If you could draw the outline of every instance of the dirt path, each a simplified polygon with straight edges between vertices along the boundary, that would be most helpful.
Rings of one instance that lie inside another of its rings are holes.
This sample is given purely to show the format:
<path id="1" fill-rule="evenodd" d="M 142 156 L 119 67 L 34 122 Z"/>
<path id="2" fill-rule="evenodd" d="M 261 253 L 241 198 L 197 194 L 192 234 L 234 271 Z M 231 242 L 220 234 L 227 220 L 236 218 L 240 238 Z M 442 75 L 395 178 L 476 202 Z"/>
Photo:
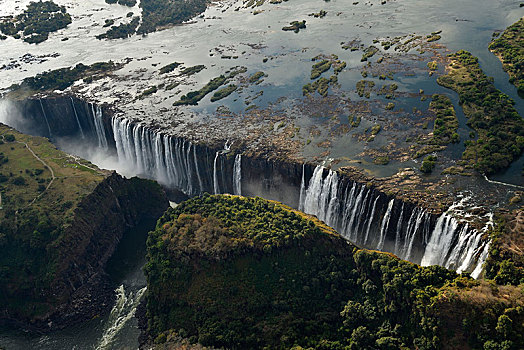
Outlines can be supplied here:
<path id="1" fill-rule="evenodd" d="M 50 171 L 51 175 L 51 180 L 44 190 L 27 205 L 27 207 L 31 206 L 32 204 L 46 192 L 52 184 L 56 178 L 53 169 L 32 150 L 27 143 L 18 140 L 14 142 L 16 142 L 25 146 L 37 160 L 43 164 L 45 168 L 46 168 Z M 5 143 L 4 135 L 0 135 L 2 139 Z M 1 201 L 1 193 L 0 196 L 0 210 L 2 206 Z"/>
<path id="2" fill-rule="evenodd" d="M 25 145 L 25 146 L 37 160 L 43 164 L 51 173 L 52 178 L 48 185 L 46 187 L 44 191 L 43 191 L 26 206 L 30 206 L 46 192 L 50 187 L 56 178 L 53 169 L 32 150 L 27 143 L 20 141 L 15 141 L 18 143 Z"/>

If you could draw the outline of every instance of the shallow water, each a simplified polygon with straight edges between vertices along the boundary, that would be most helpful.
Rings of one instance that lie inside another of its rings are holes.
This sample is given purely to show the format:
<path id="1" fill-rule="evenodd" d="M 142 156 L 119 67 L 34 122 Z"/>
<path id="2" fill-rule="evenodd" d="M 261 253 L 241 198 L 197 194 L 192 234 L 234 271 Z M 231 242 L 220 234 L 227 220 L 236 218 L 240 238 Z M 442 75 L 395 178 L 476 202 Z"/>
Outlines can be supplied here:
<path id="1" fill-rule="evenodd" d="M 38 45 L 30 45 L 10 38 L 0 42 L 0 68 L 0 89 L 43 71 L 82 63 L 89 64 L 99 61 L 134 59 L 116 74 L 124 81 L 102 81 L 108 90 L 87 90 L 82 93 L 100 102 L 126 101 L 129 116 L 146 119 L 165 118 L 158 110 L 162 108 L 172 110 L 171 104 L 187 91 L 199 88 L 212 78 L 235 66 L 246 66 L 249 74 L 262 70 L 268 75 L 262 84 L 248 87 L 241 93 L 236 92 L 216 103 L 211 103 L 208 96 L 196 107 L 184 108 L 207 116 L 223 104 L 234 112 L 242 112 L 246 109 L 245 98 L 264 91 L 254 102 L 263 108 L 273 103 L 285 111 L 303 131 L 313 125 L 325 123 L 326 117 L 314 118 L 296 111 L 302 100 L 302 85 L 310 82 L 311 58 L 319 54 L 336 54 L 347 63 L 347 68 L 339 75 L 340 91 L 354 90 L 356 82 L 361 80 L 361 52 L 342 51 L 340 43 L 358 39 L 367 47 L 377 38 L 392 37 L 414 33 L 422 36 L 442 29 L 442 39 L 438 42 L 452 51 L 465 49 L 478 56 L 485 73 L 494 77 L 496 87 L 513 98 L 520 114 L 524 116 L 524 103 L 508 80 L 500 61 L 487 50 L 493 31 L 504 29 L 524 15 L 524 10 L 513 0 L 441 0 L 437 1 L 399 0 L 380 5 L 380 1 L 361 2 L 355 6 L 349 1 L 293 0 L 276 5 L 267 3 L 255 10 L 265 10 L 254 17 L 251 9 L 233 10 L 242 5 L 241 1 L 226 1 L 207 10 L 203 18 L 198 18 L 193 23 L 150 34 L 146 37 L 136 36 L 126 40 L 98 41 L 94 36 L 103 32 L 101 25 L 105 19 L 125 16 L 129 8 L 108 5 L 102 0 L 86 0 L 79 3 L 67 0 L 55 0 L 67 6 L 74 19 L 68 28 L 51 35 L 49 40 Z M 10 330 L 0 330 L 0 346 L 9 349 L 96 349 L 108 348 L 133 349 L 137 347 L 136 320 L 132 317 L 122 322 L 135 305 L 132 301 L 140 294 L 145 283 L 141 270 L 143 259 L 144 228 L 131 245 L 120 249 L 126 252 L 113 270 L 116 293 L 124 291 L 120 300 L 123 306 L 114 313 L 50 335 L 36 337 Z M 163 82 L 157 73 L 158 67 L 175 61 L 184 62 L 186 66 L 205 64 L 207 69 L 185 80 L 179 91 L 160 92 L 145 100 L 133 99 L 142 89 Z M 423 74 L 408 76 L 397 74 L 394 79 L 402 92 L 417 92 L 421 87 L 428 94 L 439 92 L 451 95 L 460 123 L 460 136 L 465 140 L 469 131 L 456 94 L 437 85 L 436 78 Z M 394 163 L 387 166 L 376 166 L 357 156 L 365 146 L 356 144 L 350 135 L 338 139 L 332 144 L 330 157 L 342 159 L 348 163 L 358 160 L 377 175 L 384 176 L 393 174 L 399 167 L 416 166 L 414 162 Z M 500 181 L 523 183 L 521 174 L 524 161 L 523 156 L 504 173 L 493 178 Z M 0 0 L 0 15 L 15 13 L 29 1 Z M 425 110 L 429 102 L 407 97 L 396 100 L 408 112 L 413 107 Z M 307 28 L 299 33 L 284 32 L 280 29 L 291 21 L 307 19 Z M 313 142 L 303 150 L 306 157 L 313 157 L 324 151 Z M 455 145 L 445 151 L 456 157 L 462 153 L 463 145 Z M 306 15 L 321 9 L 328 11 L 326 18 L 314 18 Z M 26 53 L 40 57 L 37 61 L 19 62 Z M 226 55 L 238 55 L 239 59 L 222 59 L 217 47 Z M 351 100 L 358 99 L 355 93 L 347 92 Z M 115 333 L 111 327 L 117 324 L 123 325 Z M 347 115 L 341 115 L 341 123 L 347 123 Z M 385 144 L 386 140 L 377 138 L 377 145 Z M 372 121 L 363 121 L 363 126 L 370 126 Z M 281 96 L 287 98 L 282 102 L 276 103 Z M 379 85 L 384 82 L 369 77 Z M 326 130 L 319 138 L 326 136 Z"/>

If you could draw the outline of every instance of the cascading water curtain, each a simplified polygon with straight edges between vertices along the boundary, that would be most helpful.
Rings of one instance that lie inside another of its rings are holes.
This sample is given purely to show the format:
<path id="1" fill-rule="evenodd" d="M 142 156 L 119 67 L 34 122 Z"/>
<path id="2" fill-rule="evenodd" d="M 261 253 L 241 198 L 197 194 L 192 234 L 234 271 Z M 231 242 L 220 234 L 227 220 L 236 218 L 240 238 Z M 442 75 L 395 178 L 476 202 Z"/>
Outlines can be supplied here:
<path id="1" fill-rule="evenodd" d="M 305 212 L 316 216 L 335 229 L 353 243 L 375 249 L 392 252 L 401 258 L 424 265 L 436 264 L 459 271 L 472 271 L 472 277 L 478 277 L 482 270 L 482 265 L 487 256 L 488 242 L 482 240 L 482 232 L 460 223 L 448 212 L 442 214 L 432 228 L 431 217 L 424 209 L 415 207 L 407 211 L 404 203 L 393 198 L 388 199 L 382 194 L 370 189 L 366 185 L 353 182 L 344 182 L 340 180 L 338 174 L 319 165 L 315 168 L 307 187 L 304 169 L 301 184 L 299 209 Z M 422 258 L 415 252 L 417 247 L 423 247 Z M 400 215 L 394 215 L 395 204 L 399 209 Z M 381 196 L 388 205 L 379 205 Z"/>

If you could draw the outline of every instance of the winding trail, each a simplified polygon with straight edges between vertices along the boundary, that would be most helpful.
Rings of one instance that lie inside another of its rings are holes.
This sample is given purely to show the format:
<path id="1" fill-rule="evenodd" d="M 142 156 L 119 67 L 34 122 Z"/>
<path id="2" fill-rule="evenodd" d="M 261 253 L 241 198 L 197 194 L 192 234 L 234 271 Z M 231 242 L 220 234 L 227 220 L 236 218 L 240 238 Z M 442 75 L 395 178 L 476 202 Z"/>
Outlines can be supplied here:
<path id="1" fill-rule="evenodd" d="M 51 174 L 51 180 L 44 190 L 29 203 L 26 207 L 30 206 L 46 192 L 50 187 L 56 178 L 53 169 L 32 150 L 26 142 L 16 140 L 15 142 L 21 144 L 23 144 L 31 153 L 31 154 L 49 170 Z M 5 142 L 4 135 L 0 135 L 3 141 L 4 140 Z M 0 195 L 0 209 L 1 207 L 1 193 Z"/>
<path id="2" fill-rule="evenodd" d="M 48 185 L 46 187 L 44 191 L 43 191 L 28 204 L 27 207 L 31 206 L 34 202 L 42 196 L 50 187 L 56 178 L 53 169 L 32 150 L 27 143 L 20 141 L 15 141 L 18 143 L 25 145 L 25 146 L 37 160 L 43 164 L 51 173 L 52 178 Z"/>

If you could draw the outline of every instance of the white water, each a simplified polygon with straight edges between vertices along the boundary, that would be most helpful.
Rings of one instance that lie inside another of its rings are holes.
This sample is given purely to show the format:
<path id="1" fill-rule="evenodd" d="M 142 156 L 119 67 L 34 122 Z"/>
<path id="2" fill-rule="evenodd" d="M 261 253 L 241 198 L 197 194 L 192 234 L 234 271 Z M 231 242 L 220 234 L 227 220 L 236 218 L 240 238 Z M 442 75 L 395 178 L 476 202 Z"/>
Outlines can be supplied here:
<path id="1" fill-rule="evenodd" d="M 395 240 L 395 252 L 399 252 L 400 244 L 400 242 L 402 238 L 402 232 L 401 234 L 402 225 L 404 210 L 405 203 L 402 203 L 402 206 L 401 211 L 397 225 Z M 415 210 L 413 213 L 414 214 Z"/>
<path id="2" fill-rule="evenodd" d="M 205 189 L 198 165 L 197 149 L 191 142 L 156 132 L 138 123 L 132 123 L 129 119 L 113 117 L 112 122 L 112 129 L 118 157 L 119 169 L 124 175 L 140 175 L 154 179 L 167 186 L 178 189 L 187 195 L 198 195 Z M 195 173 L 197 181 L 192 181 Z"/>
<path id="3" fill-rule="evenodd" d="M 102 116 L 103 118 L 101 107 L 97 105 L 95 109 L 94 104 L 91 104 L 91 110 L 97 136 L 98 142 L 98 146 L 102 148 L 103 149 L 107 149 L 108 145 L 107 139 L 105 133 L 105 129 L 103 123 Z"/>
<path id="4" fill-rule="evenodd" d="M 361 184 L 341 181 L 337 173 L 318 165 L 307 183 L 304 166 L 301 182 L 299 209 L 309 214 L 313 214 L 334 228 L 350 241 L 374 249 L 391 251 L 404 259 L 425 265 L 437 264 L 460 271 L 470 271 L 478 265 L 485 242 L 481 238 L 481 233 L 461 224 L 449 213 L 443 213 L 432 228 L 431 216 L 423 210 L 414 208 L 407 211 L 405 207 L 397 208 L 394 199 L 389 200 L 387 205 L 379 199 L 385 197 Z M 111 125 L 118 157 L 119 169 L 124 175 L 140 175 L 152 178 L 170 187 L 178 189 L 188 195 L 197 195 L 206 190 L 203 178 L 208 173 L 207 190 L 211 190 L 215 193 L 222 193 L 220 178 L 223 171 L 220 155 L 228 151 L 231 145 L 227 141 L 223 150 L 216 151 L 213 162 L 212 179 L 209 164 L 203 173 L 200 172 L 196 147 L 188 141 L 163 134 L 128 119 L 113 117 Z M 241 166 L 241 154 L 235 156 L 233 170 L 230 175 L 233 193 L 241 194 L 242 171 Z M 93 120 L 100 122 L 97 134 L 100 148 L 108 149 L 103 128 L 101 109 L 95 110 L 91 104 Z"/>
<path id="5" fill-rule="evenodd" d="M 451 244 L 458 226 L 458 222 L 452 217 L 446 213 L 443 213 L 438 219 L 435 227 L 433 231 L 429 242 L 425 250 L 424 255 L 421 261 L 421 265 L 426 266 L 438 264 L 444 266 L 447 260 L 447 256 L 450 250 Z"/>
<path id="6" fill-rule="evenodd" d="M 365 236 L 363 243 L 363 244 L 367 244 L 369 237 L 370 229 L 374 218 L 377 202 L 379 198 L 378 195 L 373 204 L 373 205 L 370 217 L 368 219 L 368 223 Z"/>
<path id="7" fill-rule="evenodd" d="M 219 155 L 219 151 L 217 151 L 215 155 L 213 166 L 213 188 L 214 194 L 219 194 L 220 192 L 218 177 L 218 174 L 217 163 Z"/>
<path id="8" fill-rule="evenodd" d="M 416 208 L 412 213 L 412 215 L 409 221 L 406 237 L 402 250 L 402 251 L 397 255 L 403 259 L 410 260 L 412 259 L 413 246 L 415 239 L 416 234 L 423 221 L 430 223 L 427 219 L 427 214 L 424 209 Z"/>
<path id="9" fill-rule="evenodd" d="M 236 154 L 235 159 L 233 170 L 233 186 L 234 194 L 236 195 L 240 195 L 242 194 L 241 185 L 241 177 L 242 179 L 241 170 L 241 154 Z"/>
<path id="10" fill-rule="evenodd" d="M 80 131 L 82 136 L 82 139 L 85 139 L 85 135 L 78 116 L 77 111 L 75 106 L 74 101 L 72 97 L 70 97 L 71 102 L 75 117 Z"/>
<path id="11" fill-rule="evenodd" d="M 48 130 L 49 136 L 50 138 L 52 135 L 50 125 L 48 121 L 46 113 L 41 100 L 40 98 L 39 101 L 41 107 L 42 113 L 44 117 Z"/>
<path id="12" fill-rule="evenodd" d="M 135 292 L 125 290 L 124 285 L 120 285 L 115 291 L 116 295 L 116 300 L 105 326 L 102 336 L 95 348 L 99 350 L 113 349 L 113 341 L 121 329 L 133 318 L 140 301 L 146 290 L 146 286 Z"/>
<path id="13" fill-rule="evenodd" d="M 315 215 L 334 228 L 350 241 L 374 249 L 390 251 L 403 259 L 426 265 L 437 264 L 460 272 L 474 270 L 474 277 L 478 276 L 482 270 L 485 246 L 489 244 L 482 240 L 482 233 L 466 224 L 459 223 L 452 214 L 464 204 L 465 198 L 450 208 L 448 212 L 442 214 L 433 226 L 430 214 L 418 207 L 408 210 L 405 204 L 401 204 L 392 199 L 385 205 L 384 201 L 380 202 L 381 195 L 363 185 L 341 182 L 336 172 L 326 169 L 320 165 L 315 168 L 307 187 L 304 167 L 301 181 L 299 209 L 309 214 Z"/>
<path id="14" fill-rule="evenodd" d="M 471 275 L 476 278 L 479 276 L 482 270 L 482 266 L 488 254 L 484 254 L 484 250 L 489 249 L 489 242 L 482 241 L 483 232 L 470 228 L 468 224 L 460 225 L 456 219 L 449 213 L 453 210 L 453 205 L 448 212 L 444 213 L 440 216 L 427 244 L 421 263 L 422 267 L 436 264 L 461 272 L 471 270 L 472 266 L 475 266 Z"/>
<path id="15" fill-rule="evenodd" d="M 381 225 L 380 234 L 380 238 L 377 247 L 378 251 L 383 249 L 386 238 L 386 236 L 391 218 L 391 211 L 393 207 L 395 199 L 391 199 L 389 203 Z"/>

